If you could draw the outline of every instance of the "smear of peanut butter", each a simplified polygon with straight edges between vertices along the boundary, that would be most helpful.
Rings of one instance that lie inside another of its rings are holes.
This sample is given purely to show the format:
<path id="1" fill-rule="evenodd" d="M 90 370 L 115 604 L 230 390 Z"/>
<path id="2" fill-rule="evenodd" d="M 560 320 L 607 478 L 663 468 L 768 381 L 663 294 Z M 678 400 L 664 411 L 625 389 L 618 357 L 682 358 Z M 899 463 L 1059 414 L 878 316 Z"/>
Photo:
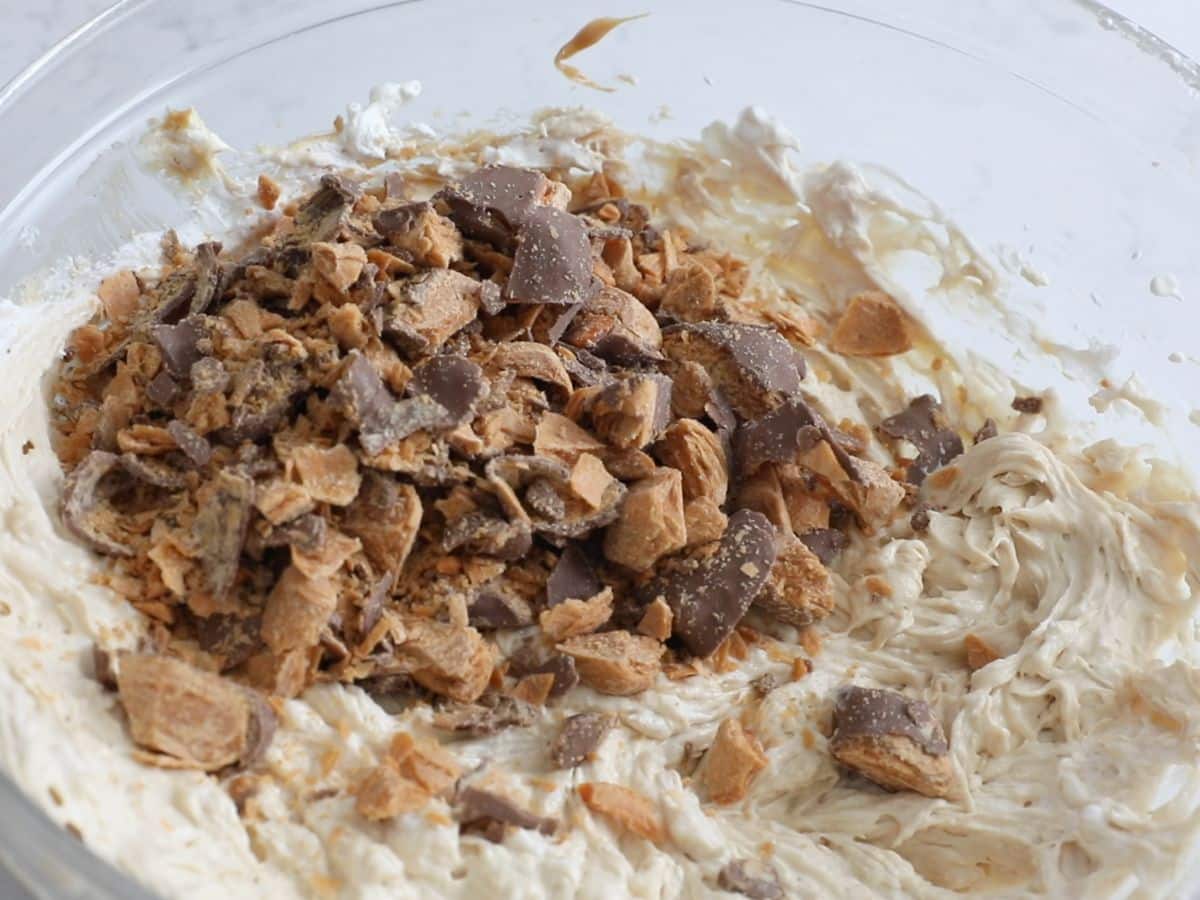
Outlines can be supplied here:
<path id="1" fill-rule="evenodd" d="M 599 84 L 591 79 L 576 67 L 565 62 L 580 52 L 596 44 L 621 24 L 646 17 L 648 13 L 627 17 L 602 17 L 594 19 L 586 24 L 566 43 L 559 49 L 554 58 L 554 64 L 566 77 L 584 86 L 605 92 L 614 92 L 616 88 Z"/>

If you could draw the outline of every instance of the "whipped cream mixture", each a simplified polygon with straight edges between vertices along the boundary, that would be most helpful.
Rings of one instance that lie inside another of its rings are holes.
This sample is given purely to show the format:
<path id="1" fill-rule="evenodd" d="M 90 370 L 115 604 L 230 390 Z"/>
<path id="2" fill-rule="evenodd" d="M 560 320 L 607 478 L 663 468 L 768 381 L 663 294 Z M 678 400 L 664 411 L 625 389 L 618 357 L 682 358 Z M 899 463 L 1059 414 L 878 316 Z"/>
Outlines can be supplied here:
<path id="1" fill-rule="evenodd" d="M 344 789 L 374 763 L 397 728 L 434 736 L 427 706 L 392 716 L 355 687 L 321 686 L 286 704 L 254 817 L 243 819 L 219 781 L 202 773 L 156 769 L 137 764 L 116 700 L 91 675 L 93 641 L 132 646 L 140 627 L 130 606 L 94 582 L 101 561 L 65 535 L 56 512 L 62 477 L 50 446 L 44 379 L 70 330 L 90 318 L 101 273 L 155 263 L 158 235 L 139 237 L 115 259 L 64 265 L 0 305 L 0 365 L 8 396 L 0 411 L 0 695 L 0 763 L 58 823 L 74 827 L 93 850 L 165 897 L 664 897 L 713 895 L 716 873 L 734 857 L 762 857 L 777 870 L 788 896 L 937 897 L 970 890 L 1001 896 L 1178 897 L 1199 833 L 1200 660 L 1195 625 L 1200 513 L 1189 481 L 1163 462 L 1111 442 L 1077 447 L 1050 391 L 1040 416 L 1010 409 L 1019 386 L 953 341 L 955 317 L 1003 307 L 1002 275 L 936 208 L 886 172 L 843 163 L 801 165 L 796 140 L 759 109 L 711 126 L 695 141 L 665 146 L 636 141 L 587 111 L 547 110 L 521 133 L 445 139 L 394 124 L 392 114 L 420 85 L 379 87 L 365 107 L 351 106 L 337 131 L 256 155 L 231 151 L 194 116 L 154 129 L 147 151 L 197 176 L 224 164 L 211 189 L 250 195 L 253 174 L 267 170 L 290 190 L 322 167 L 452 175 L 483 162 L 608 171 L 643 188 L 657 212 L 747 258 L 760 296 L 831 322 L 851 293 L 874 287 L 892 294 L 921 327 L 915 350 L 886 360 L 854 359 L 809 347 L 805 393 L 827 417 L 879 422 L 921 391 L 940 395 L 948 416 L 966 435 L 994 416 L 1001 434 L 972 447 L 922 488 L 930 528 L 916 534 L 903 516 L 886 532 L 856 539 L 833 566 L 837 603 L 811 674 L 757 699 L 752 681 L 790 667 L 759 646 L 732 672 L 658 684 L 638 697 L 608 697 L 581 688 L 531 726 L 453 745 L 466 770 L 478 768 L 535 813 L 559 817 L 568 825 L 556 839 L 516 828 L 502 845 L 460 836 L 443 803 L 380 825 L 362 819 Z M 945 726 L 959 788 L 950 800 L 883 791 L 838 769 L 825 743 L 833 692 L 846 682 L 897 689 L 927 701 Z M 720 721 L 741 714 L 770 759 L 742 803 L 704 806 L 679 769 L 690 748 L 708 746 Z M 582 781 L 618 782 L 657 800 L 670 837 L 658 847 L 588 814 L 571 786 Z M 551 770 L 544 755 L 564 716 L 582 709 L 615 712 L 621 723 L 592 760 L 571 771 Z M 972 673 L 962 655 L 967 632 L 984 638 L 1002 657 Z M 1139 402 L 1128 385 L 1096 400 Z"/>

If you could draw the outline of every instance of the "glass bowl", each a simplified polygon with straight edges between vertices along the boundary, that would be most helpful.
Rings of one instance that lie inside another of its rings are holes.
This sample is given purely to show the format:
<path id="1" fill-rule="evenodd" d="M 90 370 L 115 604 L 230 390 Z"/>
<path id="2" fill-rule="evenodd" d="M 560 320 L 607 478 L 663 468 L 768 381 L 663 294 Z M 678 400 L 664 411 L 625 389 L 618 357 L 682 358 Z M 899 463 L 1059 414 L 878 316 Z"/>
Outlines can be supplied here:
<path id="1" fill-rule="evenodd" d="M 660 138 L 697 135 L 711 119 L 731 119 L 748 103 L 765 107 L 797 135 L 809 160 L 844 158 L 885 163 L 940 206 L 1012 273 L 1011 306 L 1032 317 L 1061 348 L 1112 345 L 1102 358 L 1114 383 L 1136 372 L 1147 394 L 1171 408 L 1164 431 L 1150 430 L 1135 415 L 1106 415 L 1099 430 L 1157 443 L 1169 455 L 1194 458 L 1200 401 L 1194 388 L 1200 315 L 1187 294 L 1200 297 L 1200 257 L 1194 246 L 1200 220 L 1200 68 L 1158 39 L 1091 0 L 908 0 L 826 0 L 821 5 L 790 0 L 653 0 L 620 9 L 577 0 L 481 4 L 460 0 L 208 0 L 124 0 L 62 42 L 0 91 L 0 297 L 24 277 L 68 255 L 102 256 L 137 231 L 167 227 L 187 216 L 187 200 L 129 162 L 147 120 L 169 108 L 196 106 L 216 132 L 235 147 L 284 143 L 295 136 L 325 130 L 348 101 L 365 99 L 372 84 L 416 78 L 426 87 L 405 114 L 443 130 L 521 118 L 551 104 L 595 106 L 625 129 Z M 48 797 L 29 798 L 0 776 L 0 859 L 38 898 L 144 898 L 148 895 L 58 827 Z M 555 50 L 598 13 L 626 15 L 649 11 L 651 16 L 621 27 L 576 61 L 590 76 L 619 90 L 603 94 L 567 80 L 551 65 Z M 1012 358 L 1031 388 L 1074 378 L 1080 399 L 1099 387 L 1096 367 L 1070 367 L 1067 349 L 1060 364 Z M 0 334 L 0 347 L 21 337 Z"/>

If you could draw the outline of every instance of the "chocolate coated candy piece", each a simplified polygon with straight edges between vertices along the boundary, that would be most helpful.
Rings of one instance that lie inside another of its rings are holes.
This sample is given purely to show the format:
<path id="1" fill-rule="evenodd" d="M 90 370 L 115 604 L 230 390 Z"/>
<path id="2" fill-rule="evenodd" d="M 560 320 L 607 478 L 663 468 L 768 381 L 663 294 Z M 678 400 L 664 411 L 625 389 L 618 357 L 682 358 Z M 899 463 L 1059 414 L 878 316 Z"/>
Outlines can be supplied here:
<path id="1" fill-rule="evenodd" d="M 734 434 L 734 455 L 737 473 L 743 478 L 751 476 L 763 464 L 769 462 L 794 462 L 798 454 L 809 450 L 820 441 L 827 430 L 820 416 L 798 397 L 792 399 L 758 419 L 744 422 Z"/>
<path id="2" fill-rule="evenodd" d="M 543 658 L 536 656 L 536 652 L 519 652 L 510 659 L 509 674 L 519 678 L 535 674 L 552 674 L 554 678 L 549 697 L 554 698 L 562 696 L 578 684 L 579 678 L 573 657 L 566 654 L 557 654 Z"/>
<path id="3" fill-rule="evenodd" d="M 819 528 L 810 530 L 799 535 L 799 539 L 818 557 L 822 564 L 828 566 L 832 561 L 848 543 L 848 539 L 843 532 L 830 528 Z"/>
<path id="4" fill-rule="evenodd" d="M 603 588 L 603 584 L 596 575 L 593 567 L 585 552 L 578 545 L 570 544 L 564 549 L 546 583 L 547 605 L 554 606 L 571 599 L 586 600 L 598 594 Z"/>
<path id="5" fill-rule="evenodd" d="M 321 177 L 321 187 L 299 206 L 295 219 L 294 227 L 286 242 L 290 248 L 313 242 L 324 242 L 335 238 L 345 223 L 359 195 L 359 189 L 353 183 L 338 175 L 328 174 Z"/>
<path id="6" fill-rule="evenodd" d="M 570 717 L 566 720 L 560 733 L 551 746 L 550 757 L 556 767 L 560 769 L 574 768 L 587 760 L 598 747 L 615 722 L 612 716 L 599 713 L 582 713 Z"/>
<path id="7" fill-rule="evenodd" d="M 834 731 L 831 741 L 834 746 L 856 738 L 889 736 L 906 737 L 922 747 L 926 753 L 935 756 L 945 756 L 949 748 L 942 727 L 925 702 L 908 698 L 894 691 L 846 685 L 838 689 L 834 709 Z"/>
<path id="8" fill-rule="evenodd" d="M 120 465 L 120 458 L 114 454 L 94 449 L 68 476 L 63 490 L 62 507 L 62 518 L 67 529 L 94 549 L 102 553 L 119 556 L 131 556 L 134 552 L 109 533 L 115 515 L 106 500 L 100 496 L 100 484 L 102 479 Z"/>
<path id="9" fill-rule="evenodd" d="M 519 807 L 500 795 L 480 789 L 468 787 L 458 791 L 459 821 L 464 830 L 478 832 L 491 841 L 498 843 L 503 839 L 504 826 L 510 825 L 525 829 L 535 830 L 545 835 L 552 835 L 557 831 L 559 823 L 553 819 L 539 817 Z"/>
<path id="10" fill-rule="evenodd" d="M 478 629 L 496 629 L 522 627 L 532 624 L 534 620 L 533 612 L 523 599 L 496 586 L 484 585 L 476 593 L 468 605 L 468 617 L 470 625 Z"/>
<path id="11" fill-rule="evenodd" d="M 964 449 L 963 442 L 956 432 L 949 427 L 939 403 L 930 395 L 923 395 L 914 399 L 905 410 L 884 420 L 879 427 L 880 431 L 891 438 L 907 440 L 918 449 L 918 457 L 908 469 L 907 478 L 913 484 L 921 484 L 927 475 L 944 465 L 962 453 Z"/>
<path id="12" fill-rule="evenodd" d="M 705 657 L 711 654 L 734 630 L 767 580 L 776 555 L 776 535 L 770 521 L 760 512 L 744 509 L 734 513 L 715 549 L 672 562 L 670 571 L 654 580 L 642 594 L 647 604 L 661 595 L 671 608 L 673 615 L 672 630 L 694 656 Z"/>
<path id="13" fill-rule="evenodd" d="M 208 336 L 201 318 L 187 317 L 175 325 L 161 324 L 152 326 L 151 333 L 161 352 L 167 371 L 177 378 L 189 377 L 192 365 L 201 359 L 203 354 L 199 346 L 200 342 Z"/>
<path id="14" fill-rule="evenodd" d="M 469 237 L 493 244 L 503 249 L 512 249 L 515 233 L 525 222 L 546 193 L 549 186 L 548 179 L 540 172 L 508 166 L 485 166 L 439 193 L 438 197 L 447 203 L 451 220 Z"/>
<path id="15" fill-rule="evenodd" d="M 261 619 L 258 615 L 244 618 L 233 615 L 216 614 L 195 619 L 195 631 L 197 643 L 204 650 L 222 658 L 222 671 L 236 667 L 262 648 L 262 642 L 260 637 Z"/>
<path id="16" fill-rule="evenodd" d="M 439 355 L 431 358 L 416 369 L 409 390 L 415 395 L 427 395 L 447 410 L 449 417 L 447 427 L 461 423 L 469 418 L 487 391 L 487 384 L 481 368 L 469 359 L 454 355 Z"/>
<path id="17" fill-rule="evenodd" d="M 511 302 L 568 305 L 584 303 L 594 294 L 597 286 L 592 274 L 592 255 L 585 225 L 575 216 L 553 207 L 540 206 L 531 213 L 520 232 L 512 270 L 505 290 Z"/>
<path id="18" fill-rule="evenodd" d="M 181 450 L 195 466 L 202 468 L 207 465 L 211 458 L 212 452 L 211 445 L 206 438 L 200 435 L 186 424 L 178 420 L 173 420 L 166 426 L 168 432 Z"/>
<path id="19" fill-rule="evenodd" d="M 201 568 L 206 588 L 213 598 L 222 598 L 232 587 L 237 573 L 240 556 L 250 518 L 254 486 L 251 480 L 238 472 L 226 470 L 219 473 L 206 489 L 190 533 L 199 547 Z"/>
<path id="20" fill-rule="evenodd" d="M 156 405 L 162 407 L 168 407 L 179 394 L 179 385 L 164 368 L 146 385 L 146 396 Z"/>
<path id="21" fill-rule="evenodd" d="M 726 322 L 705 322 L 676 325 L 664 330 L 664 338 L 669 334 L 684 334 L 722 350 L 747 381 L 762 391 L 775 392 L 787 396 L 796 394 L 800 389 L 800 383 L 805 374 L 804 360 L 780 334 L 773 328 Z"/>
<path id="22" fill-rule="evenodd" d="M 378 373 L 365 356 L 355 351 L 350 354 L 350 362 L 331 392 L 331 399 L 359 429 L 359 439 L 366 453 L 374 455 L 414 433 L 423 429 L 451 427 L 454 423 L 447 409 L 426 393 L 397 403 L 384 385 Z"/>

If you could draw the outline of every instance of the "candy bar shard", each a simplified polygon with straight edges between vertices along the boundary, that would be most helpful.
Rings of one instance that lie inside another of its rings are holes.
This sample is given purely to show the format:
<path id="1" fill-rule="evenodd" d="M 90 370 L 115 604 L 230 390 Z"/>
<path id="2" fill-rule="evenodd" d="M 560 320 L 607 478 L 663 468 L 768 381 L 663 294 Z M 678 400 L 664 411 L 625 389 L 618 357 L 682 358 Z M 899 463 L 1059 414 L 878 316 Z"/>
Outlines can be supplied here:
<path id="1" fill-rule="evenodd" d="M 507 297 L 511 302 L 562 305 L 582 304 L 591 299 L 597 285 L 593 277 L 591 247 L 586 226 L 578 217 L 550 206 L 539 206 L 530 213 L 520 230 L 512 268 L 506 288 Z"/>
<path id="2" fill-rule="evenodd" d="M 671 608 L 673 615 L 673 632 L 694 656 L 707 657 L 732 633 L 768 579 L 776 557 L 776 540 L 774 528 L 762 513 L 740 509 L 731 516 L 725 533 L 715 545 L 708 545 L 672 561 L 641 593 L 647 603 L 661 596 Z"/>
<path id="3" fill-rule="evenodd" d="M 754 601 L 754 605 L 783 622 L 798 627 L 804 627 L 828 616 L 835 606 L 830 575 L 815 553 L 800 539 L 789 536 L 780 540 L 775 561 L 769 577 Z"/>
<path id="4" fill-rule="evenodd" d="M 117 674 L 119 696 L 129 718 L 130 732 L 135 742 L 151 751 L 168 756 L 187 767 L 215 771 L 262 752 L 264 742 L 269 739 L 264 729 L 271 727 L 259 720 L 252 729 L 251 719 L 260 713 L 252 706 L 252 696 L 241 687 L 214 674 L 202 671 L 181 660 L 163 656 L 123 654 Z"/>
<path id="5" fill-rule="evenodd" d="M 550 757 L 556 768 L 563 769 L 574 768 L 586 761 L 593 755 L 614 725 L 614 718 L 610 715 L 599 713 L 582 713 L 569 717 L 564 723 L 562 729 L 550 748 Z"/>
<path id="6" fill-rule="evenodd" d="M 829 345 L 833 352 L 848 356 L 869 357 L 884 357 L 907 352 L 913 345 L 907 318 L 897 303 L 888 295 L 880 291 L 866 291 L 852 297 L 830 336 Z"/>
<path id="7" fill-rule="evenodd" d="M 695 362 L 707 370 L 714 384 L 728 400 L 737 414 L 743 418 L 758 418 L 799 392 L 805 372 L 803 360 L 775 329 L 735 323 L 703 322 L 705 323 L 675 325 L 663 330 L 663 353 L 675 363 Z"/>
<path id="8" fill-rule="evenodd" d="M 884 420 L 879 424 L 879 430 L 889 438 L 906 440 L 917 448 L 918 458 L 908 467 L 907 478 L 913 484 L 921 484 L 928 475 L 962 453 L 964 448 L 961 438 L 949 425 L 939 403 L 930 395 L 922 395 L 912 400 L 905 410 Z"/>
<path id="9" fill-rule="evenodd" d="M 124 541 L 118 525 L 117 515 L 103 495 L 101 481 L 120 466 L 120 456 L 105 451 L 93 450 L 67 477 L 62 500 L 62 520 L 67 529 L 98 552 L 118 556 L 131 556 L 134 552 Z"/>
<path id="10" fill-rule="evenodd" d="M 948 754 L 949 746 L 941 725 L 925 702 L 908 698 L 894 691 L 845 685 L 836 694 L 833 715 L 834 732 L 830 740 L 831 752 L 838 761 L 882 786 L 896 790 L 912 790 L 930 797 L 945 797 L 953 787 L 953 773 Z"/>
<path id="11" fill-rule="evenodd" d="M 557 820 L 538 816 L 523 809 L 512 801 L 496 793 L 473 787 L 465 787 L 458 791 L 457 799 L 459 824 L 465 832 L 476 832 L 496 843 L 502 842 L 507 826 L 536 831 L 544 835 L 550 836 L 556 833 L 560 824 Z"/>
<path id="12" fill-rule="evenodd" d="M 640 693 L 651 686 L 659 673 L 663 646 L 651 638 L 622 631 L 609 631 L 601 633 L 573 637 L 559 644 L 559 649 L 573 658 L 580 677 L 585 684 L 602 693 L 622 696 Z"/>

